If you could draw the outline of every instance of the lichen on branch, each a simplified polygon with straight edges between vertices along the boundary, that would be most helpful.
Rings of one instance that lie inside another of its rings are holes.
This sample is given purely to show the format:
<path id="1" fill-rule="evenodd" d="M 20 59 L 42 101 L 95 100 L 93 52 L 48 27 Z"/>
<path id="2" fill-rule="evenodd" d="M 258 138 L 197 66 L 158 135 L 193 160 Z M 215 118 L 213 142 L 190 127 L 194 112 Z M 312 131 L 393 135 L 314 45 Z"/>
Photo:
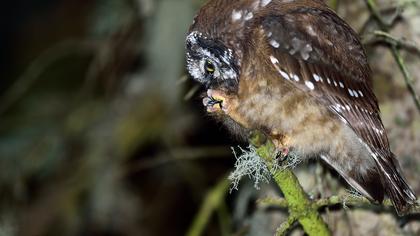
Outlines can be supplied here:
<path id="1" fill-rule="evenodd" d="M 282 192 L 287 203 L 287 207 L 289 212 L 289 220 L 277 230 L 276 235 L 284 235 L 294 224 L 297 220 L 302 226 L 305 232 L 310 236 L 315 235 L 320 236 L 331 235 L 326 224 L 322 219 L 313 203 L 306 194 L 293 172 L 288 168 L 279 165 L 278 152 L 273 143 L 261 132 L 255 131 L 250 136 L 249 141 L 251 146 L 237 158 L 241 163 L 237 166 L 249 168 L 248 169 L 239 171 L 240 174 L 234 174 L 235 177 L 250 175 L 255 177 L 255 173 L 259 174 L 258 180 L 267 180 L 267 172 L 271 174 L 275 182 Z M 256 166 L 251 166 L 257 162 L 257 167 L 261 168 L 262 163 L 266 166 L 255 171 Z"/>

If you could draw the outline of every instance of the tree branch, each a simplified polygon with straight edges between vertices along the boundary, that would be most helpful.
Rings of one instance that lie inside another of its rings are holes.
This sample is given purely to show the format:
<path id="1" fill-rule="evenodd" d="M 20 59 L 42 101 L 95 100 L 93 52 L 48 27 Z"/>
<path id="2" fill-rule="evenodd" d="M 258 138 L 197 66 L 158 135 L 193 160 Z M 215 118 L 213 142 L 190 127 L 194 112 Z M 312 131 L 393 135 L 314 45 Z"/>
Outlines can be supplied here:
<path id="1" fill-rule="evenodd" d="M 229 185 L 230 184 L 227 178 L 223 177 L 221 181 L 208 192 L 205 199 L 202 204 L 198 213 L 194 218 L 194 220 L 186 235 L 189 236 L 200 236 L 204 230 L 210 219 L 212 215 L 223 203 L 225 196 L 228 191 Z"/>
<path id="2" fill-rule="evenodd" d="M 395 37 L 387 32 L 379 30 L 375 30 L 374 32 L 373 30 L 373 38 L 369 40 L 364 42 L 365 45 L 370 45 L 378 43 L 384 43 L 390 46 L 394 46 L 398 49 L 403 49 L 410 53 L 417 54 L 420 58 L 420 48 L 415 42 L 402 38 L 399 39 Z"/>
<path id="3" fill-rule="evenodd" d="M 393 56 L 399 67 L 401 72 L 402 72 L 407 88 L 408 89 L 410 93 L 419 112 L 420 112 L 420 101 L 419 96 L 416 92 L 413 83 L 413 79 L 410 74 L 399 51 L 395 46 L 392 46 L 391 49 Z"/>
<path id="4" fill-rule="evenodd" d="M 283 222 L 276 231 L 275 235 L 278 236 L 282 235 L 286 235 L 287 232 L 291 229 L 294 224 L 298 219 L 294 218 L 296 217 L 289 216 L 287 220 L 288 221 Z"/>
<path id="5" fill-rule="evenodd" d="M 287 223 L 283 224 L 278 231 L 281 233 L 286 231 L 291 226 L 295 219 L 302 225 L 305 232 L 309 235 L 325 236 L 330 235 L 330 233 L 326 224 L 320 216 L 317 210 L 304 191 L 294 173 L 290 170 L 286 168 L 273 168 L 273 161 L 277 161 L 272 157 L 276 155 L 277 151 L 273 143 L 263 134 L 259 132 L 254 132 L 251 136 L 250 143 L 256 147 L 258 155 L 263 159 L 270 171 L 275 181 L 281 190 L 287 202 L 287 205 L 290 217 Z M 289 222 L 292 218 L 293 222 Z"/>
<path id="6" fill-rule="evenodd" d="M 360 207 L 367 206 L 372 206 L 372 203 L 366 198 L 361 196 L 346 195 L 342 196 L 333 196 L 326 198 L 316 200 L 313 204 L 317 209 L 324 207 L 335 206 L 333 205 L 354 206 Z M 286 199 L 282 198 L 278 198 L 268 197 L 269 198 L 260 199 L 258 202 L 259 205 L 265 207 L 274 207 L 287 208 L 288 203 L 287 203 Z M 385 200 L 382 205 L 388 207 L 392 207 L 392 203 L 388 200 Z"/>
<path id="7" fill-rule="evenodd" d="M 370 12 L 378 23 L 381 31 L 375 31 L 377 36 L 378 35 L 385 38 L 389 41 L 394 42 L 390 44 L 390 49 L 392 53 L 394 58 L 398 65 L 402 73 L 407 87 L 413 99 L 417 109 L 420 113 L 420 100 L 419 96 L 416 92 L 413 83 L 413 79 L 410 74 L 405 64 L 403 59 L 400 54 L 397 45 L 404 45 L 409 46 L 397 40 L 388 33 L 390 27 L 385 21 L 380 14 L 377 7 L 373 1 L 374 0 L 364 0 Z M 419 48 L 413 47 L 417 50 Z"/>
<path id="8" fill-rule="evenodd" d="M 348 206 L 361 207 L 372 207 L 376 206 L 380 207 L 393 208 L 393 203 L 388 199 L 384 200 L 381 205 L 377 205 L 373 204 L 366 198 L 362 196 L 346 195 L 341 196 L 332 196 L 328 198 L 319 199 L 313 202 L 313 206 L 317 209 L 324 207 L 329 207 L 337 205 L 341 205 L 344 207 Z M 283 198 L 278 198 L 269 197 L 260 199 L 256 202 L 262 207 L 274 207 L 287 208 L 288 204 L 287 200 Z M 420 214 L 420 207 L 419 203 L 410 210 L 411 214 Z"/>

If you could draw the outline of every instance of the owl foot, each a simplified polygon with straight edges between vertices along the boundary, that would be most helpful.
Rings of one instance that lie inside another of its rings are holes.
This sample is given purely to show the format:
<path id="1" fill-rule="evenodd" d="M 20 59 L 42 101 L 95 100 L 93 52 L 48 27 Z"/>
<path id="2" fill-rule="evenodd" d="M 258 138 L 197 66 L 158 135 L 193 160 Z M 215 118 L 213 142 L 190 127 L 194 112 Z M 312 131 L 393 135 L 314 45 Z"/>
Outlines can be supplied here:
<path id="1" fill-rule="evenodd" d="M 209 113 L 221 114 L 229 116 L 233 120 L 245 128 L 249 128 L 249 124 L 242 114 L 239 111 L 239 102 L 238 97 L 233 95 L 229 95 L 222 91 L 209 89 L 207 92 L 207 97 L 203 98 L 203 103 Z"/>
<path id="2" fill-rule="evenodd" d="M 208 89 L 210 90 L 207 91 L 207 95 L 208 96 L 203 99 L 203 105 L 207 108 L 207 112 L 211 113 L 216 112 L 223 111 L 221 112 L 227 113 L 228 111 L 228 95 L 221 91 Z"/>
<path id="3" fill-rule="evenodd" d="M 271 135 L 273 142 L 276 147 L 278 151 L 280 156 L 285 157 L 289 154 L 290 139 L 289 137 L 285 135 L 279 134 L 277 132 L 273 132 Z"/>

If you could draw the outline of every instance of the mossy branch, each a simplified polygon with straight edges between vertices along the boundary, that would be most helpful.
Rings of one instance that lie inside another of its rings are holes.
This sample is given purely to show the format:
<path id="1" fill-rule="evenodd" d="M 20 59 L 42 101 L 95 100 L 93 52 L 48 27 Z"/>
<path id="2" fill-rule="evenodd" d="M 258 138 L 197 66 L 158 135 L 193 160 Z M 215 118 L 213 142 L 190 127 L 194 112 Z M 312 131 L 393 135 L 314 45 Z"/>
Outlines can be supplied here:
<path id="1" fill-rule="evenodd" d="M 341 196 L 333 196 L 326 198 L 319 199 L 313 202 L 313 206 L 318 209 L 324 207 L 339 205 L 343 205 L 343 207 L 350 206 L 362 207 L 366 206 L 369 207 L 373 206 L 371 202 L 366 198 L 361 196 L 346 195 Z M 258 205 L 265 207 L 274 207 L 287 208 L 288 206 L 287 200 L 283 198 L 278 198 L 269 197 L 258 200 Z M 388 199 L 382 203 L 381 207 L 384 206 L 391 207 L 393 206 L 390 200 Z"/>
<path id="2" fill-rule="evenodd" d="M 273 143 L 263 134 L 259 132 L 254 132 L 250 138 L 250 143 L 256 147 L 257 154 L 264 160 L 272 175 L 276 183 L 282 191 L 287 203 L 288 210 L 290 215 L 287 224 L 283 224 L 276 233 L 276 235 L 281 235 L 285 233 L 289 227 L 293 225 L 294 221 L 297 220 L 302 226 L 305 232 L 309 235 L 325 236 L 330 234 L 327 226 L 320 216 L 316 208 L 306 194 L 295 175 L 290 169 L 280 168 L 273 168 L 275 159 L 273 159 L 277 151 Z"/>
<path id="3" fill-rule="evenodd" d="M 392 203 L 390 199 L 386 199 L 379 205 L 372 204 L 367 198 L 362 196 L 348 195 L 343 195 L 341 196 L 333 196 L 326 198 L 319 199 L 313 202 L 313 206 L 318 209 L 325 207 L 329 207 L 333 206 L 342 205 L 344 208 L 352 206 L 352 207 L 365 208 L 375 208 L 383 210 L 384 209 L 388 209 L 394 213 L 394 208 Z M 271 207 L 288 208 L 288 203 L 286 199 L 282 198 L 266 197 L 258 200 L 258 205 L 261 207 Z M 420 201 L 417 202 L 419 203 L 410 210 L 410 214 L 420 214 Z"/>

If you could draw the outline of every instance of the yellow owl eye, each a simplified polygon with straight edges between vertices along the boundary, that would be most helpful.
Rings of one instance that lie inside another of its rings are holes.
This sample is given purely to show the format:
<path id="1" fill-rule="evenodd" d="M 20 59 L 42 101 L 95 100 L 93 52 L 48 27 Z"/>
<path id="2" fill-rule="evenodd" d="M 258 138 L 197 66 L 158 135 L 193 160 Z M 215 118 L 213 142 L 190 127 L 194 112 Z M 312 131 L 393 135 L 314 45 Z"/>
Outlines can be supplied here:
<path id="1" fill-rule="evenodd" d="M 214 73 L 215 69 L 215 68 L 214 64 L 210 61 L 207 60 L 205 66 L 205 68 L 206 72 L 211 74 Z"/>

